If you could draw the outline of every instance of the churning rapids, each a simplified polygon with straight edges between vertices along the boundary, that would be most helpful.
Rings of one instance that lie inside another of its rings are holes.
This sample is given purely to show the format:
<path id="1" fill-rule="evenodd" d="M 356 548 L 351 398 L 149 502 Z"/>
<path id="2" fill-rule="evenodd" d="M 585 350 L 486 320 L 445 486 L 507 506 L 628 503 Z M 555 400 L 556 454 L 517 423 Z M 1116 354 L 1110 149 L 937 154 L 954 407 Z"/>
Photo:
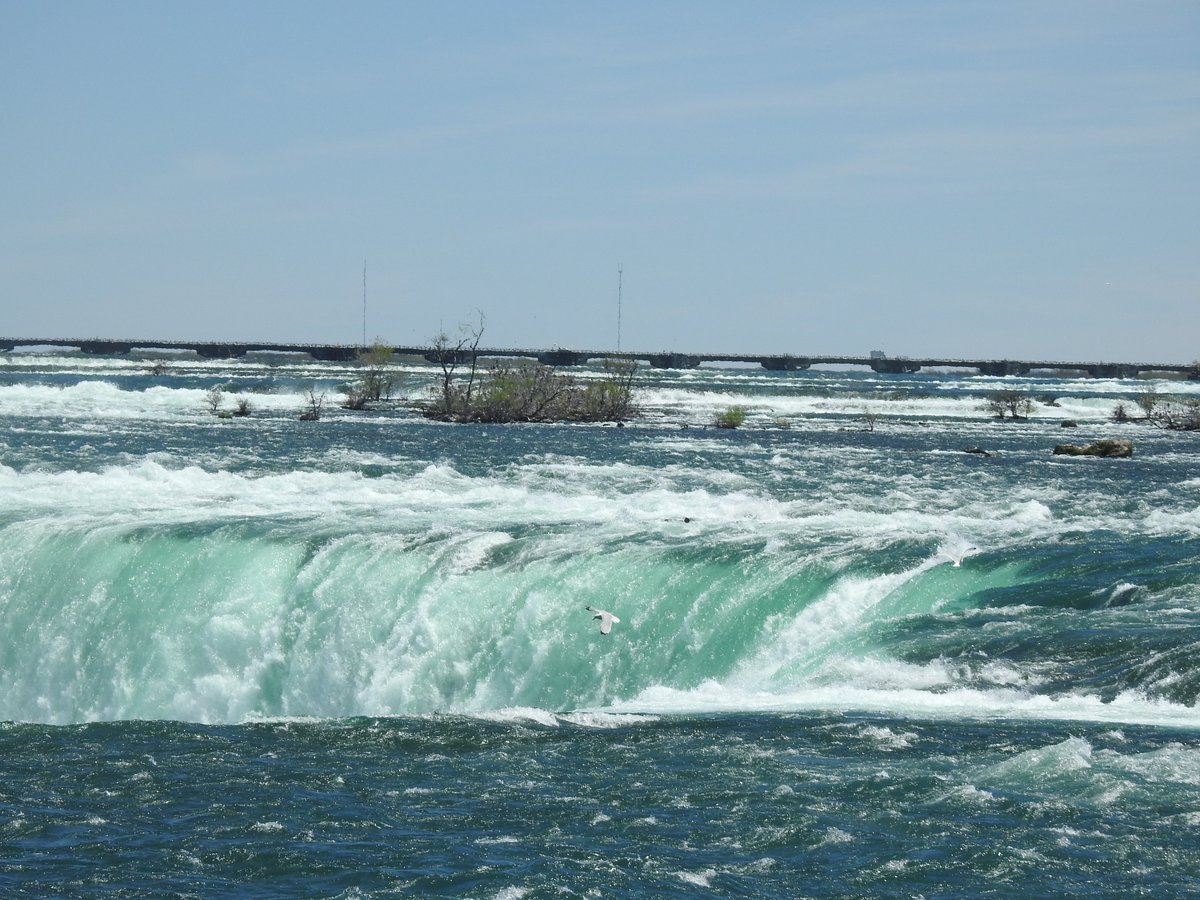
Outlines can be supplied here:
<path id="1" fill-rule="evenodd" d="M 178 356 L 156 373 L 145 360 L 11 352 L 0 356 L 0 721 L 4 793 L 0 811 L 0 886 L 33 894 L 370 895 L 379 892 L 481 896 L 722 894 L 755 896 L 956 895 L 986 882 L 997 894 L 1177 895 L 1200 891 L 1200 512 L 1200 438 L 1109 420 L 1113 406 L 1147 390 L 1197 397 L 1198 383 L 823 371 L 772 373 L 750 368 L 641 372 L 641 416 L 624 426 L 467 426 L 425 421 L 403 401 L 356 413 L 337 406 L 337 388 L 356 377 L 354 367 L 283 356 L 216 363 Z M 1056 458 L 1052 446 L 1112 437 L 1134 441 L 1133 459 Z M 980 405 L 1002 386 L 1040 399 L 1029 421 L 994 421 Z M 251 401 L 250 417 L 217 418 L 205 402 L 215 384 Z M 437 373 L 417 363 L 402 367 L 402 399 L 421 399 Z M 329 396 L 321 421 L 298 421 L 308 389 Z M 748 415 L 736 431 L 712 427 L 715 416 L 738 404 Z M 586 606 L 613 611 L 621 620 L 602 635 Z"/>

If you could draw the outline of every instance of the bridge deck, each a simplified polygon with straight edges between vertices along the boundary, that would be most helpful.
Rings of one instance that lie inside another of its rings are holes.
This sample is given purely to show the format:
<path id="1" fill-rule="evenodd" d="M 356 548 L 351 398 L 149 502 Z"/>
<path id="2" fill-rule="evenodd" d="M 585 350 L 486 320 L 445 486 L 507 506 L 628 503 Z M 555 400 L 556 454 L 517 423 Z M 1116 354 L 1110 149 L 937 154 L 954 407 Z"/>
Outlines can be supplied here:
<path id="1" fill-rule="evenodd" d="M 1200 369 L 1196 364 L 1100 362 L 1092 361 L 977 359 L 938 357 L 895 357 L 805 354 L 684 353 L 668 351 L 645 352 L 596 350 L 512 348 L 480 348 L 475 351 L 477 357 L 510 357 L 533 358 L 550 365 L 581 365 L 594 360 L 625 359 L 647 362 L 655 368 L 691 368 L 706 362 L 724 362 L 758 364 L 769 370 L 786 371 L 807 369 L 814 365 L 841 365 L 864 366 L 884 375 L 910 373 L 926 368 L 970 368 L 989 375 L 1023 375 L 1035 370 L 1080 371 L 1097 378 L 1128 378 L 1149 371 L 1181 373 L 1200 379 Z M 0 351 L 11 351 L 20 347 L 55 346 L 75 348 L 86 353 L 106 355 L 127 355 L 136 350 L 188 350 L 206 358 L 235 358 L 258 352 L 304 353 L 323 361 L 354 361 L 365 348 L 360 345 L 263 342 L 232 342 L 89 338 L 0 338 Z M 429 346 L 391 346 L 396 354 L 436 359 L 435 351 Z"/>

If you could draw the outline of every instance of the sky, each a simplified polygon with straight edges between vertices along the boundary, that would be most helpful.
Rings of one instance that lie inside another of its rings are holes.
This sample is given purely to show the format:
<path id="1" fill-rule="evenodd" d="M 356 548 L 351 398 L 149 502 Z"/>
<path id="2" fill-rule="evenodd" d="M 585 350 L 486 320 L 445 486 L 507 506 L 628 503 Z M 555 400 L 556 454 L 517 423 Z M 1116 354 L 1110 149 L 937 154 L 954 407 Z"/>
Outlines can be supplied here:
<path id="1" fill-rule="evenodd" d="M 1200 4 L 1192 0 L 1094 0 L 630 2 L 397 0 L 393 2 L 0 0 L 0 336 L 355 343 L 419 345 L 482 323 L 484 347 L 735 353 L 839 354 L 1183 363 L 1200 358 Z"/>

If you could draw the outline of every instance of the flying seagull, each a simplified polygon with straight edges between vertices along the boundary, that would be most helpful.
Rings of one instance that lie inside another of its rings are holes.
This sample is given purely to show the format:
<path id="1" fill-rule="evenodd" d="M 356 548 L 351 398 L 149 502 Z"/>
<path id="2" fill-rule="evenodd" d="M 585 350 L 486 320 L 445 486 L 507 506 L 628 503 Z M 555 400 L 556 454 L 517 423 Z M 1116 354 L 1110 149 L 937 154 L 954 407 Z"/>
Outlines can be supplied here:
<path id="1" fill-rule="evenodd" d="M 612 625 L 621 621 L 619 618 L 610 612 L 594 608 L 589 605 L 585 609 L 595 613 L 593 619 L 600 619 L 600 633 L 606 635 L 610 633 Z"/>

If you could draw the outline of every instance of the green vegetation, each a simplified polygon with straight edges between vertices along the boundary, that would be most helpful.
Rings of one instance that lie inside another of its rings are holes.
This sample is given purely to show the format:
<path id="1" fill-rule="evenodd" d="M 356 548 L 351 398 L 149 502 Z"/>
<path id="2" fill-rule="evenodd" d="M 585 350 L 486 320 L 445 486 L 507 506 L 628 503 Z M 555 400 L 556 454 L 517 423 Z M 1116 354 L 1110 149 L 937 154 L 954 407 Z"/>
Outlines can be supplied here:
<path id="1" fill-rule="evenodd" d="M 365 409 L 369 403 L 390 400 L 399 381 L 399 376 L 395 366 L 393 350 L 378 339 L 373 345 L 359 354 L 357 363 L 363 370 L 360 378 L 347 389 L 342 405 L 345 409 L 358 410 Z"/>
<path id="2" fill-rule="evenodd" d="M 435 336 L 429 358 L 441 368 L 441 376 L 432 388 L 422 411 L 426 417 L 461 423 L 568 422 L 623 421 L 637 414 L 633 394 L 633 380 L 637 366 L 629 361 L 611 360 L 606 363 L 606 377 L 588 382 L 539 363 L 503 361 L 494 363 L 484 374 L 479 371 L 477 350 L 485 327 L 484 317 L 480 314 L 478 327 L 461 327 L 457 341 L 453 341 L 443 332 Z"/>
<path id="3" fill-rule="evenodd" d="M 211 414 L 223 418 L 245 417 L 251 414 L 251 405 L 249 399 L 242 397 L 236 398 L 234 411 L 222 409 L 223 402 L 226 389 L 224 385 L 216 385 L 205 394 L 205 402 Z"/>
<path id="4" fill-rule="evenodd" d="M 728 429 L 735 429 L 739 427 L 744 423 L 746 416 L 746 412 L 745 408 L 739 405 L 735 405 L 717 416 L 715 423 L 719 428 Z"/>
<path id="5" fill-rule="evenodd" d="M 623 421 L 636 414 L 632 384 L 636 366 L 626 362 L 609 362 L 607 376 L 599 380 L 587 382 L 539 363 L 496 362 L 481 376 L 473 363 L 466 381 L 445 379 L 434 387 L 423 411 L 427 417 L 457 422 L 501 423 L 524 422 L 576 422 Z"/>

